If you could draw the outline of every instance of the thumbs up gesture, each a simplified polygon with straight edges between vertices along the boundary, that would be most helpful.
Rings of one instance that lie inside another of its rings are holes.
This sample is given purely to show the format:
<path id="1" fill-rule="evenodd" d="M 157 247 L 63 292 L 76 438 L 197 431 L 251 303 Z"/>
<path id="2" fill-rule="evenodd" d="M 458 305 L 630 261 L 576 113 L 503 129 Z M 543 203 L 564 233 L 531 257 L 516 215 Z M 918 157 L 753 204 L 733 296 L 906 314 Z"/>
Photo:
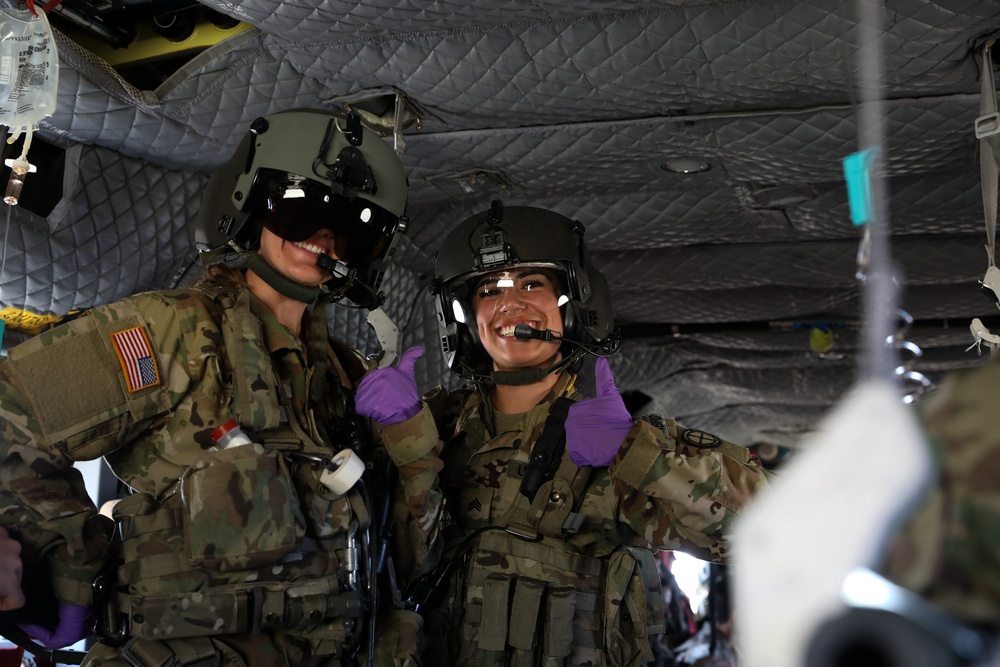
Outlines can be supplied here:
<path id="1" fill-rule="evenodd" d="M 424 347 L 415 346 L 407 349 L 400 357 L 396 367 L 389 366 L 371 371 L 361 381 L 354 396 L 357 414 L 372 418 L 380 424 L 386 426 L 403 422 L 419 413 L 421 408 L 421 397 L 415 379 L 414 364 L 424 353 Z"/>
<path id="2" fill-rule="evenodd" d="M 596 398 L 577 401 L 570 407 L 565 424 L 567 447 L 571 461 L 577 465 L 606 466 L 613 460 L 633 424 L 633 420 L 627 409 L 615 384 L 614 378 L 606 358 L 598 357 L 595 367 L 597 394 Z"/>

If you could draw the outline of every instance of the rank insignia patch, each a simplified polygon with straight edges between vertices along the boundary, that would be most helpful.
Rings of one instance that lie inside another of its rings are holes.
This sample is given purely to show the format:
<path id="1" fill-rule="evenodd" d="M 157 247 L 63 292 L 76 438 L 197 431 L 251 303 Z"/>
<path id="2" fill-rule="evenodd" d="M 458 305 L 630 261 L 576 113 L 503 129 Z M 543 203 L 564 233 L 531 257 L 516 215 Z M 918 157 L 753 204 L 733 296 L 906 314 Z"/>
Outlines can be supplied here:
<path id="1" fill-rule="evenodd" d="M 719 446 L 721 441 L 718 437 L 710 433 L 704 431 L 692 429 L 686 429 L 680 433 L 681 439 L 686 443 L 692 446 L 700 448 L 713 448 Z"/>
<path id="2" fill-rule="evenodd" d="M 120 362 L 130 392 L 135 392 L 159 384 L 160 380 L 157 366 L 145 330 L 140 326 L 111 334 L 111 339 Z"/>

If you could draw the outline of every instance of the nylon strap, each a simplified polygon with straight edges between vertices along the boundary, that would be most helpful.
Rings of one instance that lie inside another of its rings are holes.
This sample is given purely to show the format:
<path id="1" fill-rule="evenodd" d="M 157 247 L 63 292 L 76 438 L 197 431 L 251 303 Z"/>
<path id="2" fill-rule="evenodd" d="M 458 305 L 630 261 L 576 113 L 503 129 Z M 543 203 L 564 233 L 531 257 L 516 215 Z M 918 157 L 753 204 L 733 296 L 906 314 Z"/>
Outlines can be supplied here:
<path id="1" fill-rule="evenodd" d="M 1000 294 L 996 290 L 995 238 L 998 203 L 998 156 L 1000 156 L 1000 116 L 997 112 L 996 88 L 991 54 L 991 50 L 995 40 L 991 39 L 985 43 L 982 52 L 980 115 L 975 122 L 975 136 L 979 139 L 981 183 L 987 240 L 988 267 L 983 282 L 984 287 L 988 286 L 994 293 L 995 297 L 1000 298 Z M 978 318 L 974 318 L 970 326 L 975 341 L 969 349 L 986 343 L 991 353 L 991 357 L 996 357 L 1000 348 L 1000 337 L 992 334 Z"/>
<path id="2" fill-rule="evenodd" d="M 558 569 L 588 576 L 601 576 L 604 569 L 604 564 L 602 560 L 566 551 L 562 551 L 551 547 L 540 542 L 528 542 L 504 533 L 488 533 L 481 536 L 478 547 L 478 551 L 491 551 L 496 553 L 535 561 L 552 566 Z"/>
<path id="3" fill-rule="evenodd" d="M 1000 152 L 1000 117 L 997 113 L 997 104 L 995 82 L 991 54 L 992 40 L 987 42 L 982 51 L 980 116 L 976 121 L 976 136 L 980 138 L 980 163 L 989 265 L 995 267 L 995 239 L 997 212 L 998 182 L 998 170 L 997 157 Z"/>

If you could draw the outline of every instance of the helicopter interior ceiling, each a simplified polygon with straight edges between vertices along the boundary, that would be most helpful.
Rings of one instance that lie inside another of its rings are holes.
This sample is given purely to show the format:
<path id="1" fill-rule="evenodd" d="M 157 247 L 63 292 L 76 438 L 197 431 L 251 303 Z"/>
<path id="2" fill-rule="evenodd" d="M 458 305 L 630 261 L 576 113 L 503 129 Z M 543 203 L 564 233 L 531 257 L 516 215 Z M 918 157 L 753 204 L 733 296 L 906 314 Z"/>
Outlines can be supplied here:
<path id="1" fill-rule="evenodd" d="M 193 226 L 207 176 L 230 155 L 254 118 L 290 108 L 356 109 L 396 139 L 408 175 L 410 224 L 385 283 L 387 311 L 402 330 L 404 345 L 422 343 L 429 351 L 418 367 L 420 384 L 458 386 L 442 362 L 428 283 L 438 242 L 451 226 L 495 200 L 548 207 L 583 222 L 596 265 L 607 275 L 624 344 L 611 366 L 631 408 L 670 416 L 743 444 L 787 451 L 854 384 L 864 359 L 865 299 L 859 269 L 864 227 L 853 224 L 842 160 L 861 148 L 865 62 L 856 60 L 865 27 L 852 0 L 206 0 L 194 2 L 68 1 L 49 12 L 61 63 L 55 113 L 41 121 L 31 153 L 41 168 L 26 179 L 23 205 L 6 208 L 0 306 L 10 317 L 5 346 L 32 334 L 16 322 L 45 322 L 137 292 L 183 285 L 201 270 L 193 251 Z M 984 0 L 882 0 L 880 107 L 887 214 L 883 216 L 902 312 L 888 313 L 901 364 L 933 386 L 948 372 L 985 363 L 969 330 L 973 317 L 997 328 L 997 303 L 979 285 L 989 265 L 975 121 L 981 114 L 982 47 L 1000 31 L 1000 2 Z M 361 310 L 333 308 L 334 333 L 372 353 L 378 347 Z M 925 386 L 911 379 L 900 386 L 913 397 Z"/>

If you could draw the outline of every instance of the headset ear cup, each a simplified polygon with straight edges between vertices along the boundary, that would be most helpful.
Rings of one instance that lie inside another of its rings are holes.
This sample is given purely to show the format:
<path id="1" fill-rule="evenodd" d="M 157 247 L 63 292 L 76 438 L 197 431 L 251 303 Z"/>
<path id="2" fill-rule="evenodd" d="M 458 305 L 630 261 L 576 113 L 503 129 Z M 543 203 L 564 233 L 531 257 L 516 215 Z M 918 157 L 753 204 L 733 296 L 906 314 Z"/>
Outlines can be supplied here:
<path id="1" fill-rule="evenodd" d="M 470 367 L 480 374 L 489 374 L 493 369 L 492 361 L 485 349 L 479 336 L 474 314 L 469 307 L 467 311 L 467 322 L 459 325 L 460 335 L 463 355 Z"/>
<path id="2" fill-rule="evenodd" d="M 257 250 L 260 245 L 263 226 L 258 216 L 250 215 L 243 223 L 241 228 L 234 239 L 244 250 L 249 251 Z"/>
<path id="3" fill-rule="evenodd" d="M 582 304 L 575 300 L 571 300 L 566 305 L 561 308 L 563 317 L 563 335 L 565 339 L 577 342 L 583 342 L 582 333 L 579 326 L 580 318 L 578 311 Z"/>
<path id="4" fill-rule="evenodd" d="M 468 363 L 477 373 L 487 375 L 492 371 L 492 360 L 487 353 L 480 340 L 474 326 L 460 325 L 460 336 L 461 340 L 460 345 L 464 345 L 464 357 Z"/>

